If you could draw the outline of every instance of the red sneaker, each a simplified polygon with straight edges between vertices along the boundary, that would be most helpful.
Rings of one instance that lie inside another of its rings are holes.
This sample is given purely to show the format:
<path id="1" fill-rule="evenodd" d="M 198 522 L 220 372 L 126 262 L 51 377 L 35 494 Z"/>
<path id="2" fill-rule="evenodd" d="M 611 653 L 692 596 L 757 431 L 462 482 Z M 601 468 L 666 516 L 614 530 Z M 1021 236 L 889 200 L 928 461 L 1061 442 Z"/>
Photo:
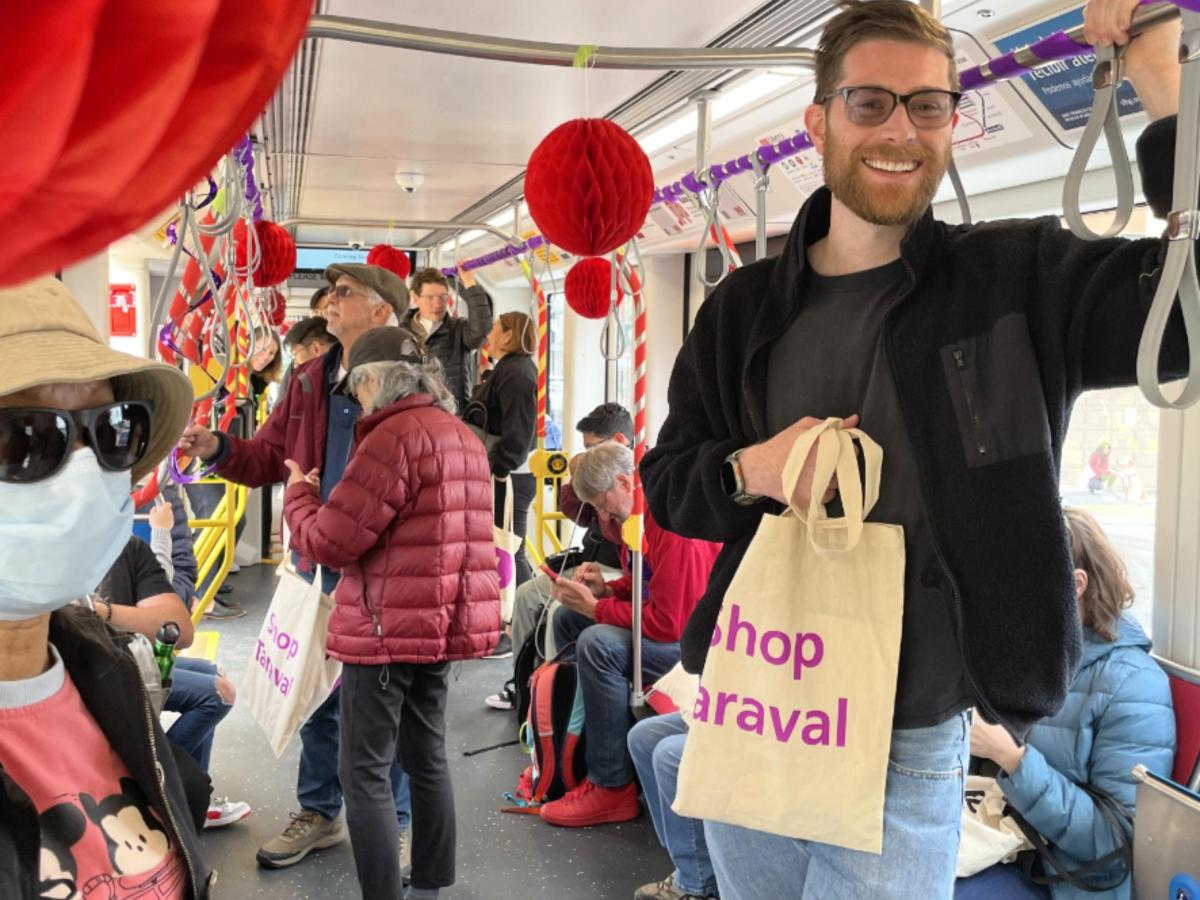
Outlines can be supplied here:
<path id="1" fill-rule="evenodd" d="M 637 818 L 640 813 L 637 789 L 632 782 L 618 788 L 605 788 L 585 779 L 580 785 L 567 793 L 560 799 L 543 805 L 540 810 L 541 817 L 549 823 L 564 827 L 580 827 L 600 824 L 624 822 Z"/>

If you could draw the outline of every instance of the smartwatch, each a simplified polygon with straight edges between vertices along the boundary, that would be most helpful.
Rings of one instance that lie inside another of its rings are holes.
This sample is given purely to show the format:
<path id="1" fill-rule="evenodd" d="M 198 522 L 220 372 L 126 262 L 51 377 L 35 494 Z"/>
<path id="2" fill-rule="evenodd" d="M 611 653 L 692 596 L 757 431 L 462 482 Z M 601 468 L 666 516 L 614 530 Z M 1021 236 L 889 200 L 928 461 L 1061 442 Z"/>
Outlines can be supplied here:
<path id="1" fill-rule="evenodd" d="M 746 448 L 742 448 L 727 456 L 721 465 L 721 483 L 725 494 L 735 503 L 742 506 L 749 506 L 761 500 L 760 496 L 748 494 L 745 490 L 745 482 L 739 459 Z"/>

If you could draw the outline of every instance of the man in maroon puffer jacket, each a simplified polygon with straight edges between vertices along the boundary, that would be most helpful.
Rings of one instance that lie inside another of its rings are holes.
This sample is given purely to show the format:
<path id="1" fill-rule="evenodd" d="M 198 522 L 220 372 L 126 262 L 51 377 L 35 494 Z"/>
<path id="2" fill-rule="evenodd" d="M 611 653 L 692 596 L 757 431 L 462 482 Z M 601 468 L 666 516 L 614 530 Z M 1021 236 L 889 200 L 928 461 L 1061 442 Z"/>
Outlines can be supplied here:
<path id="1" fill-rule="evenodd" d="M 403 355 L 412 342 L 400 328 L 382 328 L 365 333 L 350 351 L 349 385 L 364 410 L 355 430 L 354 450 L 341 480 L 322 506 L 315 469 L 306 476 L 292 459 L 284 510 L 295 548 L 321 565 L 341 569 L 327 646 L 329 654 L 342 661 L 340 773 L 356 865 L 364 897 L 401 897 L 400 867 L 393 851 L 398 836 L 388 771 L 398 752 L 411 780 L 414 823 L 412 897 L 429 898 L 454 881 L 455 818 L 444 746 L 448 661 L 482 657 L 500 637 L 499 580 L 493 539 L 491 474 L 484 446 L 450 411 L 455 407 L 436 362 Z"/>

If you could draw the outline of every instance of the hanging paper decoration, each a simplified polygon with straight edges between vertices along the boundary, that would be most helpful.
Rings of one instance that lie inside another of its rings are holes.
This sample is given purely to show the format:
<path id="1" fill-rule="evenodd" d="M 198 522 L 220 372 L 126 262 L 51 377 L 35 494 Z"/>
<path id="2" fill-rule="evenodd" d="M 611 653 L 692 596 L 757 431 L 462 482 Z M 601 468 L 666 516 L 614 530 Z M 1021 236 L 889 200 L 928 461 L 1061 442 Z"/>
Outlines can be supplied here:
<path id="1" fill-rule="evenodd" d="M 271 286 L 285 281 L 296 268 L 296 246 L 294 240 L 286 229 L 272 222 L 264 220 L 254 223 L 257 239 L 257 264 L 252 272 L 255 286 Z M 245 220 L 240 220 L 234 225 L 233 234 L 237 253 L 236 262 L 239 277 L 248 272 L 249 258 L 255 254 L 248 250 Z"/>
<path id="2" fill-rule="evenodd" d="M 531 215 L 547 241 L 579 256 L 602 256 L 634 237 L 644 223 L 654 191 L 651 163 L 639 144 L 623 128 L 605 119 L 576 119 L 560 125 L 544 138 L 529 159 L 525 180 L 526 201 Z"/>
<path id="3" fill-rule="evenodd" d="M 608 259 L 601 257 L 582 259 L 572 267 L 565 278 L 565 293 L 567 302 L 571 309 L 584 318 L 595 319 L 604 319 L 610 311 L 610 301 L 612 286 L 612 266 Z M 617 304 L 622 300 L 623 293 L 618 285 L 617 292 Z"/>
<path id="4" fill-rule="evenodd" d="M 201 0 L 183 5 L 139 0 L 58 0 L 51 4 L 18 4 L 8 11 L 0 44 L 9 59 L 24 59 L 0 88 L 0 134 L 7 139 L 0 171 L 0 285 L 16 284 L 95 254 L 119 238 L 139 228 L 199 182 L 256 119 L 275 90 L 302 38 L 312 9 L 312 0 Z"/>
<path id="5" fill-rule="evenodd" d="M 287 297 L 283 292 L 276 288 L 272 288 L 269 293 L 269 306 L 268 304 L 269 317 L 272 323 L 277 329 L 281 329 L 284 325 L 287 313 Z"/>
<path id="6" fill-rule="evenodd" d="M 371 265 L 377 265 L 392 272 L 403 280 L 408 278 L 411 271 L 411 261 L 409 255 L 403 251 L 386 244 L 378 244 L 371 248 L 365 261 Z"/>

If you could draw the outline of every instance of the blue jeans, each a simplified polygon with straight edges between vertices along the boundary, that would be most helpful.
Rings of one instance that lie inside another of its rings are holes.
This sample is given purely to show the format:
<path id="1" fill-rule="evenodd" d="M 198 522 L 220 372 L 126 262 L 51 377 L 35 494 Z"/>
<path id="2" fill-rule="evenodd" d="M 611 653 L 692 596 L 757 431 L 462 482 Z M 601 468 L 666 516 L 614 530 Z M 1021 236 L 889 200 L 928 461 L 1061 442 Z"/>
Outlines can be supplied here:
<path id="1" fill-rule="evenodd" d="M 628 747 L 643 790 L 659 842 L 668 852 L 675 867 L 673 878 L 675 886 L 685 894 L 708 896 L 717 894 L 717 882 L 709 856 L 702 821 L 677 814 L 670 808 L 675 798 L 678 773 L 687 733 L 687 729 L 680 712 L 646 719 L 634 725 L 628 736 Z"/>
<path id="2" fill-rule="evenodd" d="M 874 900 L 949 900 L 953 896 L 965 773 L 969 756 L 970 714 L 965 711 L 936 726 L 893 731 L 886 783 L 882 853 L 878 855 L 774 835 L 706 820 L 705 832 L 723 900 L 789 900 L 862 897 Z M 830 779 L 840 777 L 836 771 L 829 772 Z"/>
<path id="3" fill-rule="evenodd" d="M 204 660 L 180 657 L 175 662 L 172 678 L 172 686 L 164 704 L 164 711 L 181 714 L 167 732 L 168 739 L 193 757 L 206 773 L 209 769 L 214 732 L 217 725 L 229 712 L 232 707 L 221 698 L 217 689 L 218 670 L 216 665 Z"/>
<path id="4" fill-rule="evenodd" d="M 1046 900 L 1051 897 L 1050 889 L 1030 882 L 1018 864 L 997 864 L 969 877 L 956 880 L 953 900 Z"/>
<path id="5" fill-rule="evenodd" d="M 574 642 L 577 671 L 581 681 L 584 709 L 585 754 L 589 780 L 605 788 L 622 788 L 633 780 L 633 770 L 626 744 L 627 735 L 634 721 L 630 707 L 630 682 L 632 670 L 632 633 L 627 629 L 595 623 L 592 619 L 563 607 L 554 618 L 554 638 L 559 651 Z M 659 643 L 642 638 L 642 671 L 646 683 L 651 683 L 672 668 L 680 659 L 679 643 Z"/>
<path id="6" fill-rule="evenodd" d="M 339 815 L 343 804 L 343 791 L 338 775 L 340 718 L 340 683 L 335 685 L 329 696 L 314 712 L 300 729 L 301 749 L 297 789 L 297 798 L 302 809 L 315 811 L 327 819 L 334 819 Z M 391 781 L 394 795 L 398 827 L 402 831 L 408 828 L 411 820 L 411 802 L 408 778 L 398 762 L 393 762 L 391 769 Z"/>

